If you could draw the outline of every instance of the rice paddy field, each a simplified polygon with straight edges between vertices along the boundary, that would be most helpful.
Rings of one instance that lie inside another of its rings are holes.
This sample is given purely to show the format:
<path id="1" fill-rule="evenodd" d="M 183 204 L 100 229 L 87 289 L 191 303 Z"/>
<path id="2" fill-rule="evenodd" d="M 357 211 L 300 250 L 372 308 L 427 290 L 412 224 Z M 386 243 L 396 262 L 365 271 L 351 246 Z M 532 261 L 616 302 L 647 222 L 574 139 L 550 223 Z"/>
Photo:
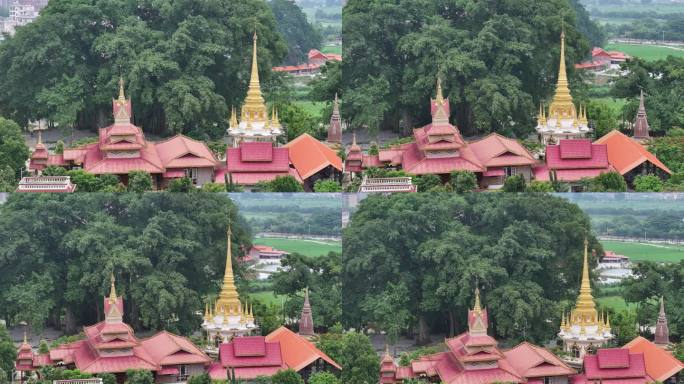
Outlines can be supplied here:
<path id="1" fill-rule="evenodd" d="M 325 256 L 330 252 L 342 253 L 342 246 L 341 242 L 329 241 L 323 241 L 299 239 L 279 238 L 273 238 L 255 237 L 252 244 L 265 245 L 270 246 L 277 249 L 293 253 L 297 253 L 311 257 L 320 257 Z"/>
<path id="2" fill-rule="evenodd" d="M 632 56 L 641 58 L 648 61 L 653 61 L 663 59 L 671 55 L 677 57 L 684 57 L 684 48 L 677 48 L 661 46 L 648 45 L 616 44 L 607 44 L 605 47 L 606 50 L 615 50 L 624 52 Z"/>
<path id="3" fill-rule="evenodd" d="M 600 98 L 596 98 L 592 99 L 592 100 L 606 105 L 611 108 L 614 112 L 619 113 L 622 111 L 622 107 L 627 103 L 627 99 L 616 99 L 609 97 L 602 97 Z"/>
<path id="4" fill-rule="evenodd" d="M 249 295 L 251 299 L 260 301 L 265 304 L 272 305 L 281 306 L 282 302 L 285 298 L 285 296 L 276 295 L 273 291 L 264 291 L 251 293 Z"/>
<path id="5" fill-rule="evenodd" d="M 300 107 L 310 114 L 314 116 L 320 117 L 322 114 L 322 112 L 326 105 L 324 102 L 302 101 L 295 101 L 294 104 Z"/>
<path id="6" fill-rule="evenodd" d="M 636 304 L 632 303 L 626 303 L 624 299 L 620 296 L 607 296 L 603 297 L 596 298 L 596 300 L 599 304 L 601 306 L 612 308 L 614 311 L 619 312 L 628 309 L 632 309 L 636 308 Z"/>
<path id="7" fill-rule="evenodd" d="M 601 241 L 604 250 L 610 250 L 623 255 L 630 257 L 632 261 L 674 262 L 678 262 L 684 259 L 684 246 L 680 245 L 660 244 L 639 243 L 611 241 Z"/>
<path id="8" fill-rule="evenodd" d="M 327 45 L 323 47 L 322 46 L 321 52 L 325 53 L 326 54 L 337 54 L 342 55 L 342 46 L 340 45 Z"/>

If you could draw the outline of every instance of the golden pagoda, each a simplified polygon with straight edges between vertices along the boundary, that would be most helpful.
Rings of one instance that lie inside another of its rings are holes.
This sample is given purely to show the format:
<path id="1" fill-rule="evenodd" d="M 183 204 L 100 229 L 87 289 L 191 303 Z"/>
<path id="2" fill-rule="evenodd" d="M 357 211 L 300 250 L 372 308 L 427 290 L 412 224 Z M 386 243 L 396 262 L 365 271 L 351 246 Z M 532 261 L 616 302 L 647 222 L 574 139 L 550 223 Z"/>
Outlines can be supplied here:
<path id="1" fill-rule="evenodd" d="M 537 119 L 537 125 L 536 130 L 540 137 L 540 141 L 545 145 L 550 142 L 557 142 L 561 139 L 572 139 L 585 137 L 591 130 L 588 125 L 588 120 L 586 116 L 586 109 L 580 106 L 580 114 L 573 101 L 568 82 L 565 58 L 565 35 L 563 30 L 561 36 L 560 60 L 558 76 L 555 93 L 548 110 L 548 115 L 545 111 L 542 103 Z"/>
<path id="2" fill-rule="evenodd" d="M 261 91 L 258 69 L 257 52 L 257 35 L 255 31 L 253 38 L 253 51 L 251 69 L 251 74 L 247 94 L 240 112 L 240 122 L 237 121 L 237 112 L 234 107 L 232 108 L 227 133 L 231 140 L 234 147 L 238 147 L 241 142 L 266 141 L 275 142 L 277 137 L 282 134 L 282 128 L 277 117 L 277 112 L 275 108 L 270 117 Z"/>
<path id="3" fill-rule="evenodd" d="M 579 294 L 574 307 L 567 318 L 564 313 L 561 323 L 560 330 L 558 336 L 563 340 L 564 350 L 572 355 L 568 362 L 572 365 L 577 366 L 577 364 L 581 365 L 584 355 L 588 353 L 593 353 L 599 348 L 607 344 L 614 336 L 611 332 L 610 324 L 607 316 L 599 316 L 592 293 L 591 284 L 589 276 L 588 253 L 588 242 L 585 238 L 584 245 L 584 250 L 582 276 Z"/>
<path id="4" fill-rule="evenodd" d="M 205 305 L 205 312 L 202 327 L 206 332 L 209 346 L 208 351 L 215 351 L 219 344 L 230 341 L 235 336 L 248 336 L 258 328 L 255 324 L 251 305 L 240 303 L 239 296 L 235 284 L 232 266 L 232 246 L 231 239 L 232 233 L 229 225 L 227 232 L 227 248 L 226 263 L 221 290 L 216 301 L 213 306 L 207 302 Z"/>

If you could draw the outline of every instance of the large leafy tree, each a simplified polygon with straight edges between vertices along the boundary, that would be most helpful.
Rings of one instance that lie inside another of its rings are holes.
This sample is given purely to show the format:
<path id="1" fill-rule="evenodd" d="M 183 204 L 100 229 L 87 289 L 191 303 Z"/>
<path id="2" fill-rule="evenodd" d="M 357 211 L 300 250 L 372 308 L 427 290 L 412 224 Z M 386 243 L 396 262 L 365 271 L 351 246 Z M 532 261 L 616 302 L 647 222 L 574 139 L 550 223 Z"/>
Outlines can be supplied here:
<path id="1" fill-rule="evenodd" d="M 554 335 L 563 300 L 574 298 L 580 281 L 582 248 L 585 236 L 590 242 L 590 247 L 602 252 L 600 245 L 590 233 L 589 219 L 578 207 L 562 199 L 545 195 L 479 194 L 456 195 L 450 194 L 414 194 L 369 197 L 360 204 L 343 236 L 342 308 L 345 325 L 361 329 L 371 325 L 390 334 L 403 331 L 415 335 L 418 343 L 428 342 L 431 331 L 441 331 L 453 335 L 466 329 L 465 313 L 472 306 L 474 287 L 480 287 L 484 301 L 489 308 L 495 334 L 513 340 L 545 341 Z"/>
<path id="2" fill-rule="evenodd" d="M 162 329 L 183 332 L 197 329 L 201 319 L 194 314 L 204 308 L 203 299 L 219 290 L 225 264 L 226 246 L 226 228 L 230 220 L 233 230 L 233 255 L 237 257 L 242 246 L 249 245 L 251 237 L 245 223 L 230 200 L 225 195 L 207 194 L 198 199 L 192 194 L 118 194 L 87 193 L 66 195 L 12 195 L 0 209 L 0 278 L 0 316 L 12 322 L 27 321 L 36 329 L 45 324 L 58 327 L 65 321 L 67 332 L 74 332 L 80 325 L 91 324 L 102 318 L 102 298 L 109 292 L 109 276 L 113 272 L 117 280 L 117 292 L 125 297 L 126 318 L 135 328 Z M 242 285 L 240 264 L 234 262 L 238 285 Z"/>
<path id="3" fill-rule="evenodd" d="M 21 170 L 24 166 L 24 164 L 29 155 L 29 150 L 22 135 L 20 127 L 13 121 L 4 118 L 0 116 L 0 168 L 10 167 L 15 174 L 15 176 L 19 176 Z"/>
<path id="4" fill-rule="evenodd" d="M 452 106 L 451 112 L 465 135 L 479 134 L 494 131 L 522 136 L 531 132 L 534 125 L 533 119 L 540 100 L 550 97 L 557 77 L 561 29 L 565 28 L 567 39 L 567 62 L 575 62 L 589 52 L 589 43 L 577 30 L 575 12 L 566 0 L 540 0 L 487 2 L 472 0 L 350 0 L 344 10 L 344 51 L 343 74 L 346 114 L 354 127 L 367 126 L 372 130 L 401 128 L 405 132 L 429 121 L 428 99 L 434 96 L 436 78 L 441 77 Z"/>
<path id="5" fill-rule="evenodd" d="M 199 138 L 218 137 L 224 132 L 230 105 L 239 105 L 244 97 L 249 78 L 253 32 L 258 31 L 260 71 L 261 78 L 267 80 L 272 65 L 279 63 L 286 53 L 288 47 L 276 29 L 276 22 L 269 6 L 262 0 L 142 0 L 52 0 L 35 22 L 19 30 L 15 36 L 6 40 L 0 48 L 0 112 L 22 124 L 33 119 L 46 118 L 66 127 L 93 129 L 103 126 L 111 117 L 111 98 L 116 95 L 119 75 L 126 79 L 128 96 L 133 98 L 135 122 L 154 133 L 184 132 Z"/>
<path id="6" fill-rule="evenodd" d="M 320 49 L 322 41 L 321 34 L 308 22 L 306 14 L 302 10 L 293 0 L 271 0 L 269 3 L 275 17 L 277 24 L 277 30 L 282 34 L 286 41 L 288 46 L 288 53 L 283 64 L 290 65 L 298 64 L 306 61 L 309 50 L 314 49 Z"/>
<path id="7" fill-rule="evenodd" d="M 4 326 L 0 325 L 0 382 L 9 382 L 10 377 L 9 376 L 14 367 L 17 351 L 15 346 L 11 339 L 7 330 Z"/>

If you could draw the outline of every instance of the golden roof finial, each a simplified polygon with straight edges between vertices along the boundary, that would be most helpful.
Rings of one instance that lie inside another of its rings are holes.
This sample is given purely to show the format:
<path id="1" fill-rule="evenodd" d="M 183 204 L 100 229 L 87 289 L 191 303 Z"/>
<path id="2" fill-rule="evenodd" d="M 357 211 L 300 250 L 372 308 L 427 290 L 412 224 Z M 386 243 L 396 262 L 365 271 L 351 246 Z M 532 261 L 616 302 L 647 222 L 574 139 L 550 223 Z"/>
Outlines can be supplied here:
<path id="1" fill-rule="evenodd" d="M 221 291 L 215 304 L 216 312 L 229 313 L 233 313 L 237 312 L 237 308 L 241 305 L 238 298 L 238 293 L 235 284 L 232 266 L 232 241 L 231 243 L 232 231 L 229 223 L 227 230 L 227 244 L 226 263 Z"/>
<path id="2" fill-rule="evenodd" d="M 549 109 L 549 115 L 554 115 L 558 113 L 558 118 L 563 118 L 570 119 L 577 116 L 577 110 L 573 102 L 571 94 L 568 86 L 568 82 L 565 58 L 565 34 L 563 29 L 561 34 L 560 60 L 556 90 L 553 99 Z M 557 128 L 561 125 L 557 124 Z"/>
<path id="3" fill-rule="evenodd" d="M 124 90 L 124 81 L 123 77 L 120 77 L 119 82 L 119 94 L 118 101 L 121 103 L 125 103 L 126 101 Z"/>
<path id="4" fill-rule="evenodd" d="M 110 280 L 111 284 L 110 290 L 109 301 L 110 304 L 113 304 L 117 302 L 117 297 L 115 285 L 115 277 L 113 272 L 112 271 Z"/>
<path id="5" fill-rule="evenodd" d="M 444 99 L 442 90 L 441 79 L 439 76 L 437 79 L 437 84 L 436 97 L 435 101 L 440 105 L 444 104 Z"/>
<path id="6" fill-rule="evenodd" d="M 598 315 L 592 293 L 589 273 L 588 250 L 588 241 L 585 237 L 584 246 L 584 250 L 582 274 L 580 289 L 575 308 L 575 316 L 588 325 L 598 325 Z"/>
<path id="7" fill-rule="evenodd" d="M 27 334 L 27 330 L 25 328 L 24 331 L 24 335 L 23 344 L 28 344 Z"/>
<path id="8" fill-rule="evenodd" d="M 475 292 L 475 304 L 473 310 L 473 311 L 477 313 L 481 313 L 482 311 L 480 300 L 480 292 L 478 287 L 476 287 Z"/>

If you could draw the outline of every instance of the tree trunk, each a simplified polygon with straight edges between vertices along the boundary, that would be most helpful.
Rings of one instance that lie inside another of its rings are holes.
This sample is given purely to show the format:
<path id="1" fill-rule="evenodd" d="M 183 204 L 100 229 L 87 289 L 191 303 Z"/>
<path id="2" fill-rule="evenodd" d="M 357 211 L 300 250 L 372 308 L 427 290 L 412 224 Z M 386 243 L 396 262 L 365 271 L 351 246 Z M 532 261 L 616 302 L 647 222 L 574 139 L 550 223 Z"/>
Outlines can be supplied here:
<path id="1" fill-rule="evenodd" d="M 426 320 L 424 315 L 420 314 L 418 318 L 418 332 L 416 336 L 416 344 L 420 346 L 429 344 L 431 340 L 430 339 L 430 328 Z"/>
<path id="2" fill-rule="evenodd" d="M 449 337 L 453 337 L 456 333 L 457 325 L 457 321 L 453 309 L 448 310 L 449 322 Z"/>
<path id="3" fill-rule="evenodd" d="M 142 325 L 140 321 L 139 310 L 138 306 L 136 304 L 133 300 L 130 300 L 131 305 L 130 312 L 129 320 L 129 324 L 131 324 L 135 331 L 138 331 L 142 329 Z"/>
<path id="4" fill-rule="evenodd" d="M 77 327 L 75 319 L 75 317 L 69 308 L 67 306 L 65 313 L 65 333 L 70 334 L 75 334 L 77 331 Z"/>

